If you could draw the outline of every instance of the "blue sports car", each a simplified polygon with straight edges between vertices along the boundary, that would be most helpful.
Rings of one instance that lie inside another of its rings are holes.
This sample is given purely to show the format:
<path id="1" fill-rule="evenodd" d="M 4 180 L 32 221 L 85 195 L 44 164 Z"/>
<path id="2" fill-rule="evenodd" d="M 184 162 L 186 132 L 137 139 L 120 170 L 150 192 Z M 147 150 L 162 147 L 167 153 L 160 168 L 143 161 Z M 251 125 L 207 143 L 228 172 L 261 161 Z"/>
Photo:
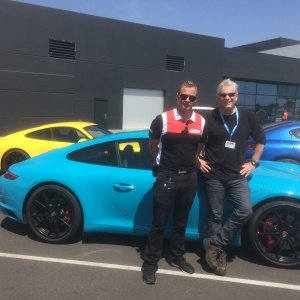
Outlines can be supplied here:
<path id="1" fill-rule="evenodd" d="M 13 165 L 0 178 L 0 211 L 9 218 L 28 225 L 33 234 L 42 241 L 52 243 L 62 243 L 83 232 L 105 232 L 121 234 L 148 235 L 152 217 L 152 188 L 154 180 L 151 169 L 151 158 L 148 145 L 148 131 L 136 131 L 113 134 L 52 151 Z M 277 266 L 300 267 L 300 166 L 293 164 L 287 164 L 264 161 L 253 173 L 249 180 L 251 188 L 254 212 L 253 216 L 245 228 L 245 235 L 240 233 L 232 239 L 231 245 L 240 245 L 242 237 L 247 236 L 255 252 L 265 261 Z M 199 189 L 190 214 L 187 229 L 187 239 L 196 241 L 204 238 L 207 234 L 206 217 L 206 201 L 202 185 L 201 174 L 199 174 Z M 170 223 L 165 234 L 170 235 Z M 229 205 L 226 210 L 231 210 Z"/>
<path id="2" fill-rule="evenodd" d="M 285 162 L 289 162 L 293 163 L 300 164 L 300 121 L 284 121 L 282 122 L 269 124 L 264 126 L 267 142 L 261 159 L 265 160 L 269 160 Z M 250 140 L 249 144 L 247 156 L 251 158 L 253 151 L 253 144 Z"/>

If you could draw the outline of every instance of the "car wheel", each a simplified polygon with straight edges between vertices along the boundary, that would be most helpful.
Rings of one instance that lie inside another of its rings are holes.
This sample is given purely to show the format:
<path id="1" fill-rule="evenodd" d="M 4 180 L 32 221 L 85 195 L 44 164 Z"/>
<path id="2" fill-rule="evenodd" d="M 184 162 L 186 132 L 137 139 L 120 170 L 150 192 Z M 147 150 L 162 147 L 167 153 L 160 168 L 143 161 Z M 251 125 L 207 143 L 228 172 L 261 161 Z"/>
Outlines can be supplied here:
<path id="1" fill-rule="evenodd" d="M 277 202 L 268 203 L 258 208 L 254 213 L 249 223 L 249 235 L 250 241 L 255 251 L 259 257 L 269 264 L 282 267 L 296 267 L 300 266 L 300 204 L 289 201 L 275 201 Z"/>
<path id="2" fill-rule="evenodd" d="M 31 231 L 39 240 L 50 243 L 63 243 L 69 241 L 76 236 L 81 228 L 82 220 L 82 213 L 78 201 L 72 193 L 63 187 L 55 185 L 46 185 L 40 187 L 32 193 L 27 203 L 26 212 L 28 223 Z"/>
<path id="3" fill-rule="evenodd" d="M 287 158 L 283 158 L 276 161 L 280 162 L 284 162 L 289 163 L 300 164 L 300 162 L 296 160 Z"/>
<path id="4" fill-rule="evenodd" d="M 25 152 L 21 150 L 16 149 L 14 150 L 9 150 L 4 156 L 2 160 L 1 167 L 1 169 L 5 171 L 12 165 L 19 162 L 27 159 L 31 157 Z"/>

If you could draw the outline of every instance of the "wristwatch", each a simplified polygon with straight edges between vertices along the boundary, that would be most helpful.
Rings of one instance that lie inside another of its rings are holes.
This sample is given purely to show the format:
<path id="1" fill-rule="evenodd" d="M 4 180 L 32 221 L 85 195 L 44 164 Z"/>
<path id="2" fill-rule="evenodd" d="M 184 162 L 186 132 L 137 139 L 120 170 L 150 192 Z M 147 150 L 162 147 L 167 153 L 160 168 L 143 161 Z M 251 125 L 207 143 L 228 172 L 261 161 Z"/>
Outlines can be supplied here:
<path id="1" fill-rule="evenodd" d="M 253 165 L 256 169 L 259 165 L 259 162 L 251 159 L 251 160 L 248 161 L 252 164 L 252 167 Z"/>

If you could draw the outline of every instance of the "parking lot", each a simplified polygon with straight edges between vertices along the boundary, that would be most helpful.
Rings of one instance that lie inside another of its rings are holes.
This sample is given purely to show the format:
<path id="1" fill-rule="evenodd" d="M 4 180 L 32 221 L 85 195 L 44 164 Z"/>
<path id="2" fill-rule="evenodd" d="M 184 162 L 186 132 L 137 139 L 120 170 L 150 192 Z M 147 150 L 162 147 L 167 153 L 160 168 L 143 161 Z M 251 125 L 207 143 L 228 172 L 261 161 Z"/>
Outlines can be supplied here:
<path id="1" fill-rule="evenodd" d="M 300 270 L 280 269 L 262 265 L 253 255 L 249 249 L 230 248 L 228 252 L 229 268 L 227 276 L 223 277 L 216 276 L 209 272 L 203 260 L 202 247 L 197 243 L 187 243 L 187 258 L 195 267 L 196 273 L 192 275 L 187 275 L 169 266 L 163 258 L 160 262 L 156 285 L 150 286 L 143 283 L 141 279 L 140 267 L 142 262 L 140 256 L 145 243 L 145 238 L 116 235 L 102 234 L 89 235 L 80 240 L 70 244 L 56 245 L 41 243 L 32 239 L 26 227 L 6 219 L 1 214 L 0 245 L 0 253 L 1 269 L 0 274 L 1 294 L 0 299 L 142 299 L 254 299 L 299 299 L 300 291 Z"/>

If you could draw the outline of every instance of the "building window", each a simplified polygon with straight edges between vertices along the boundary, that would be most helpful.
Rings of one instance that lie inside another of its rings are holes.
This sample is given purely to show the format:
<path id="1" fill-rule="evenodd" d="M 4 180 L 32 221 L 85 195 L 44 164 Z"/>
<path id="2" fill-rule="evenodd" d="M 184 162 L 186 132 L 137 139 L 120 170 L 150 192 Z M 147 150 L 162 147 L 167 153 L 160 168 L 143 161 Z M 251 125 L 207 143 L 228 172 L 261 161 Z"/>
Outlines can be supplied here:
<path id="1" fill-rule="evenodd" d="M 296 97 L 299 98 L 300 98 L 300 84 L 298 87 L 297 85 L 297 90 Z"/>
<path id="2" fill-rule="evenodd" d="M 239 93 L 250 94 L 256 94 L 257 84 L 254 82 L 248 82 L 238 81 L 237 84 L 238 82 L 239 89 Z"/>
<path id="3" fill-rule="evenodd" d="M 296 92 L 297 86 L 292 85 L 288 85 L 287 88 L 287 96 L 290 97 L 294 97 L 296 96 Z"/>
<path id="4" fill-rule="evenodd" d="M 289 115 L 289 119 L 300 119 L 300 85 L 279 84 L 242 81 L 236 80 L 239 87 L 239 98 L 238 105 L 241 106 L 248 107 L 254 110 L 258 118 L 262 124 L 281 121 L 282 119 L 283 112 L 287 111 Z"/>
<path id="5" fill-rule="evenodd" d="M 277 95 L 277 85 L 273 84 L 266 84 L 258 83 L 257 86 L 257 94 L 262 95 Z"/>

